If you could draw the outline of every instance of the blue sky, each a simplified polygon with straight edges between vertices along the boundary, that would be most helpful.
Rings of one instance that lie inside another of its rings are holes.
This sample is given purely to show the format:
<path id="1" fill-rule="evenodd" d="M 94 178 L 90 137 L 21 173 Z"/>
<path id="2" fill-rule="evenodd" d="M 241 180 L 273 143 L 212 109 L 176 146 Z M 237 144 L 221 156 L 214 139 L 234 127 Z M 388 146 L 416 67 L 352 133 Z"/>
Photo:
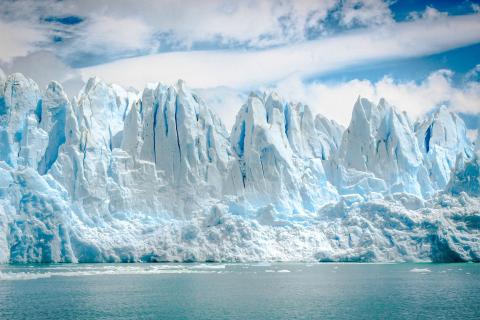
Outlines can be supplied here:
<path id="1" fill-rule="evenodd" d="M 276 90 L 287 99 L 300 100 L 309 104 L 314 110 L 347 125 L 355 96 L 362 95 L 375 100 L 383 96 L 413 117 L 418 117 L 443 104 L 463 114 L 470 128 L 478 127 L 480 56 L 480 1 L 346 0 L 294 0 L 235 1 L 219 0 L 199 1 L 95 0 L 73 1 L 18 1 L 0 0 L 0 65 L 7 73 L 18 71 L 26 73 L 43 86 L 51 79 L 57 79 L 73 95 L 89 76 L 97 75 L 109 82 L 141 89 L 148 82 L 160 81 L 170 83 L 181 77 L 201 91 L 229 126 L 246 93 L 250 90 Z"/>

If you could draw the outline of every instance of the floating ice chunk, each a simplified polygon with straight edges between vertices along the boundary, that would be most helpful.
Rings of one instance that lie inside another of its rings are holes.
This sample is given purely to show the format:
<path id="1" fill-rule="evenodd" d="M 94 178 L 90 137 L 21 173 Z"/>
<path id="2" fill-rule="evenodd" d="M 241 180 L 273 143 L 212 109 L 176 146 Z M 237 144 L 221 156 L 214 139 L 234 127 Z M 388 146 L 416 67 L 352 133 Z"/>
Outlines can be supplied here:
<path id="1" fill-rule="evenodd" d="M 226 265 L 222 264 L 202 264 L 198 265 L 195 265 L 189 268 L 190 269 L 225 269 L 226 267 Z"/>
<path id="2" fill-rule="evenodd" d="M 268 267 L 272 265 L 271 263 L 267 262 L 258 262 L 260 263 L 253 264 L 250 266 L 259 267 Z"/>
<path id="3" fill-rule="evenodd" d="M 186 266 L 146 266 L 117 266 L 95 267 L 81 267 L 64 270 L 57 268 L 52 268 L 52 271 L 45 272 L 44 270 L 38 271 L 33 270 L 26 272 L 0 272 L 0 281 L 32 280 L 55 277 L 69 277 L 92 276 L 104 276 L 127 275 L 144 275 L 167 274 L 190 273 L 194 274 L 215 273 L 219 273 L 214 270 L 205 270 L 205 269 Z"/>
<path id="4" fill-rule="evenodd" d="M 410 272 L 417 273 L 430 273 L 431 271 L 430 269 L 426 268 L 414 268 L 410 270 Z"/>

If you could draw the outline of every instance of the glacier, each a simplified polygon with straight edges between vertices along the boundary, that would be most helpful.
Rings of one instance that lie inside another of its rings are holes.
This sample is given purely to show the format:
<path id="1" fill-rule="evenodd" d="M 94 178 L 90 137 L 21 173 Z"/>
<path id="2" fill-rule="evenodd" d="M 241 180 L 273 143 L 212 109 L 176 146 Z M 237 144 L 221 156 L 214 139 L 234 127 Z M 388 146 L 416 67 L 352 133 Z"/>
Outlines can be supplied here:
<path id="1" fill-rule="evenodd" d="M 415 122 L 383 99 L 376 104 L 360 96 L 354 105 L 351 122 L 347 128 L 311 111 L 306 104 L 286 101 L 277 93 L 251 93 L 241 107 L 230 133 L 197 92 L 180 80 L 174 85 L 150 84 L 140 93 L 91 77 L 76 97 L 69 98 L 60 84 L 53 81 L 43 90 L 32 80 L 18 73 L 7 75 L 0 72 L 0 263 L 121 262 L 332 261 L 370 262 L 393 261 L 480 261 L 480 141 L 474 143 L 467 138 L 465 125 L 459 116 L 443 107 Z"/>

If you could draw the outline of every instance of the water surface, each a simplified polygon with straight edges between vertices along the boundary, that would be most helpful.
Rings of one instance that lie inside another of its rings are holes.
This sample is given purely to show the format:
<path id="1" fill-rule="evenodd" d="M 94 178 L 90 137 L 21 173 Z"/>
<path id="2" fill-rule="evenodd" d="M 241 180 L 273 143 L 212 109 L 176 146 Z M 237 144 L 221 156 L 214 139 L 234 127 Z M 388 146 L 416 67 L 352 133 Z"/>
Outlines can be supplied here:
<path id="1" fill-rule="evenodd" d="M 341 319 L 480 319 L 480 266 L 476 264 L 278 264 L 260 263 L 256 264 L 112 264 L 78 265 L 0 266 L 0 319 Z"/>

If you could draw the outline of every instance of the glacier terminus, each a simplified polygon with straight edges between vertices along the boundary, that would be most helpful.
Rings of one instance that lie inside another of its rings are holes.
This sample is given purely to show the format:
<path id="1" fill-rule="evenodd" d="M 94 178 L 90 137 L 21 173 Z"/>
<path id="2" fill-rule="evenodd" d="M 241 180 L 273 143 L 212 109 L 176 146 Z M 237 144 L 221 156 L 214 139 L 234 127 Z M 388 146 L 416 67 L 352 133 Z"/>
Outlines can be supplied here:
<path id="1" fill-rule="evenodd" d="M 415 122 L 383 99 L 376 104 L 360 96 L 354 104 L 351 121 L 347 129 L 321 115 L 314 115 L 307 105 L 284 101 L 279 93 L 252 93 L 241 107 L 230 132 L 199 95 L 180 80 L 175 85 L 151 84 L 140 94 L 92 77 L 75 98 L 69 98 L 59 83 L 53 81 L 43 90 L 32 80 L 18 73 L 7 75 L 0 71 L 0 263 L 79 262 L 141 262 L 349 261 L 358 262 L 422 261 L 446 262 L 480 261 L 480 141 L 470 142 L 462 118 L 443 107 Z"/>

